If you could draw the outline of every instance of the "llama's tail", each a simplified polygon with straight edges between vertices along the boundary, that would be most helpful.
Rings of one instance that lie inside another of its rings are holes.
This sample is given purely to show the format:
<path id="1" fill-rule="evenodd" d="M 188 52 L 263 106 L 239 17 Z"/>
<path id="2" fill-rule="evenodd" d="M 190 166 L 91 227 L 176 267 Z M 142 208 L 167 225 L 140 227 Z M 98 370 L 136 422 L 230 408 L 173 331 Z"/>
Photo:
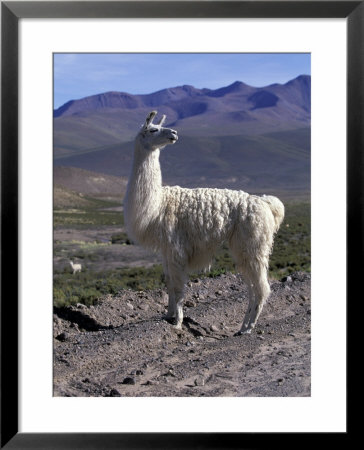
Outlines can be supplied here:
<path id="1" fill-rule="evenodd" d="M 283 203 L 276 197 L 272 196 L 263 195 L 261 198 L 269 205 L 271 210 L 274 217 L 276 228 L 275 227 L 275 232 L 277 232 L 284 218 L 285 210 Z"/>

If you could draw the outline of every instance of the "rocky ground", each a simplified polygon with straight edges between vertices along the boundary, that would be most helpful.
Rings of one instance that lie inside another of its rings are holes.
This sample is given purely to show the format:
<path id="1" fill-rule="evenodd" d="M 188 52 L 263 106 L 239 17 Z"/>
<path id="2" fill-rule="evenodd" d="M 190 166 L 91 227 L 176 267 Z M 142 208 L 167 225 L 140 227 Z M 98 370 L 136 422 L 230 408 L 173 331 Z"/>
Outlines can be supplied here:
<path id="1" fill-rule="evenodd" d="M 177 330 L 162 318 L 167 306 L 167 296 L 164 290 L 138 292 L 129 290 L 120 292 L 118 296 L 102 298 L 95 306 L 88 307 L 81 305 L 57 309 L 54 313 L 54 396 L 269 396 L 276 397 L 299 396 L 310 396 L 310 324 L 310 274 L 298 272 L 281 281 L 271 281 L 272 294 L 264 308 L 256 328 L 251 335 L 233 336 L 239 330 L 247 305 L 247 288 L 239 276 L 231 274 L 191 281 L 188 285 L 184 310 L 185 316 L 182 330 Z"/>

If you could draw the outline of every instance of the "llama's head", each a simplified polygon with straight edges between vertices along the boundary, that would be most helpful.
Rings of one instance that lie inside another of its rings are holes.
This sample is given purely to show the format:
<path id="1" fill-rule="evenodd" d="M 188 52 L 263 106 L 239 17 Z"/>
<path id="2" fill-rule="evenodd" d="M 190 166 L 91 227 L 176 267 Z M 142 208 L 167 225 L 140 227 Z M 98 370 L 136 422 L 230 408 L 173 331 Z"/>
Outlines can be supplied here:
<path id="1" fill-rule="evenodd" d="M 163 148 L 169 144 L 174 144 L 178 140 L 177 131 L 162 126 L 166 118 L 164 114 L 157 124 L 153 124 L 153 120 L 157 113 L 157 111 L 153 111 L 148 114 L 145 122 L 137 136 L 137 139 L 143 148 L 150 151 Z"/>

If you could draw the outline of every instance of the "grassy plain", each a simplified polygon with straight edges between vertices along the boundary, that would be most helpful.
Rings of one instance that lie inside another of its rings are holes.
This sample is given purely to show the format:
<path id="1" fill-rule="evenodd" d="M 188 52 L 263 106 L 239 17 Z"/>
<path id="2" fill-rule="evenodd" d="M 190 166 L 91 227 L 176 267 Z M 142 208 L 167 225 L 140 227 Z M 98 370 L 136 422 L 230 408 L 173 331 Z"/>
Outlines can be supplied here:
<path id="1" fill-rule="evenodd" d="M 79 204 L 75 207 L 54 208 L 54 306 L 61 306 L 79 303 L 90 305 L 96 302 L 98 298 L 106 294 L 114 294 L 123 289 L 141 290 L 164 287 L 162 267 L 158 256 L 145 252 L 130 242 L 123 228 L 123 216 L 118 203 L 88 197 L 86 207 Z M 285 203 L 286 209 L 285 219 L 275 239 L 275 243 L 270 260 L 269 277 L 278 279 L 298 270 L 310 272 L 310 203 L 306 201 L 290 201 Z M 191 274 L 191 279 L 200 276 L 215 277 L 222 273 L 235 272 L 235 267 L 227 248 L 223 246 L 216 257 L 209 273 Z M 70 260 L 82 263 L 82 272 L 73 275 L 69 264 Z"/>

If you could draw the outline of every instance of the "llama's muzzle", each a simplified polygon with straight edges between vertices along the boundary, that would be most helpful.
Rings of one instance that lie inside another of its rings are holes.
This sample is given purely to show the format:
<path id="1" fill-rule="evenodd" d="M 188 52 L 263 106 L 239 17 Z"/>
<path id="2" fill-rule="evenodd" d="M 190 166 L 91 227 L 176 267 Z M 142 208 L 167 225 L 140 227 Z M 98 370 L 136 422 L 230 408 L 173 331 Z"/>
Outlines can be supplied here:
<path id="1" fill-rule="evenodd" d="M 174 143 L 178 140 L 178 136 L 176 131 L 175 130 L 171 130 L 171 133 L 172 137 L 171 135 L 170 140 L 173 144 Z"/>

